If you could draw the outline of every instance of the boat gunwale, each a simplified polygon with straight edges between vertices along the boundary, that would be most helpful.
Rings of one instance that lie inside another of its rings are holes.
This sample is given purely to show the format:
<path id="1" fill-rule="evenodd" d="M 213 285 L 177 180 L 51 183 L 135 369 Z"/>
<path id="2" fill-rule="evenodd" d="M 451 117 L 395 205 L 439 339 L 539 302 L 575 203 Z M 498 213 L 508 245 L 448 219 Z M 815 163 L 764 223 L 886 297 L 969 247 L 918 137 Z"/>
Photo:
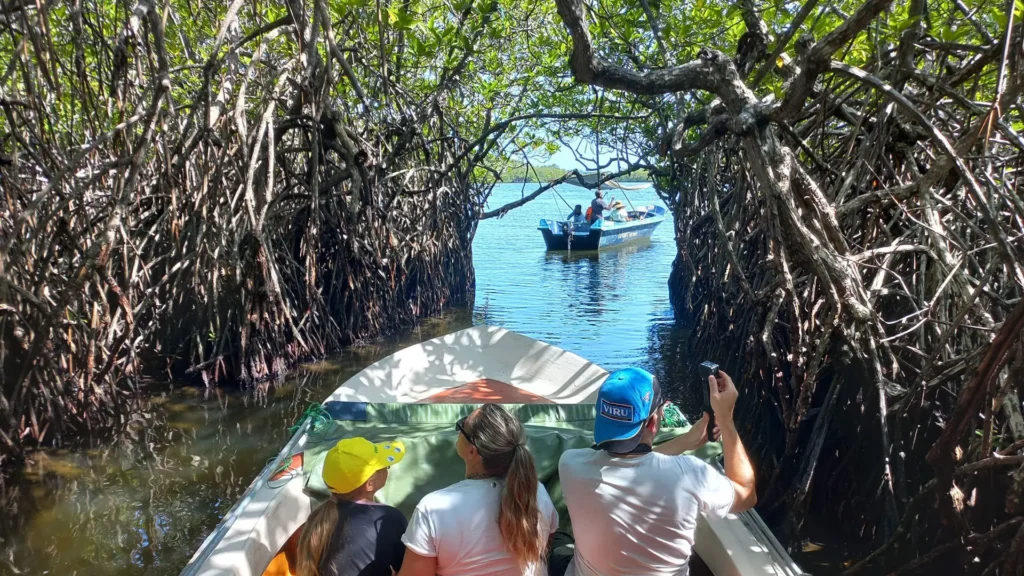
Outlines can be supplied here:
<path id="1" fill-rule="evenodd" d="M 626 222 L 615 222 L 615 226 L 607 228 L 601 227 L 595 228 L 589 225 L 584 228 L 579 228 L 576 230 L 586 230 L 590 232 L 601 230 L 606 233 L 612 233 L 621 230 L 626 230 L 644 225 L 655 224 L 659 224 L 666 219 L 666 215 L 660 215 L 641 219 L 637 219 Z M 552 220 L 542 219 L 542 221 L 563 224 L 571 222 L 567 220 Z M 549 226 L 541 226 L 537 225 L 537 230 L 549 230 Z M 553 235 L 562 235 L 562 233 L 553 233 Z"/>
<path id="2" fill-rule="evenodd" d="M 180 576 L 195 576 L 215 552 L 242 512 L 248 505 L 257 491 L 266 485 L 273 473 L 282 463 L 286 457 L 291 457 L 293 449 L 306 434 L 313 416 L 307 416 L 296 431 L 271 462 L 267 464 L 242 495 L 235 503 L 203 542 L 180 572 Z"/>
<path id="3" fill-rule="evenodd" d="M 640 219 L 636 219 L 625 222 L 614 222 L 615 225 L 607 228 L 601 227 L 594 228 L 591 224 L 587 224 L 585 229 L 586 233 L 573 233 L 574 236 L 585 236 L 593 233 L 599 231 L 604 235 L 611 235 L 631 230 L 635 228 L 652 224 L 657 225 L 664 221 L 667 217 L 668 213 L 663 207 L 656 207 L 664 211 L 662 213 Z M 561 219 L 541 219 L 541 222 L 551 222 L 563 225 L 572 221 Z M 549 226 L 537 225 L 537 231 L 551 230 Z M 564 232 L 550 232 L 554 236 L 565 236 Z M 581 232 L 585 228 L 580 228 Z"/>

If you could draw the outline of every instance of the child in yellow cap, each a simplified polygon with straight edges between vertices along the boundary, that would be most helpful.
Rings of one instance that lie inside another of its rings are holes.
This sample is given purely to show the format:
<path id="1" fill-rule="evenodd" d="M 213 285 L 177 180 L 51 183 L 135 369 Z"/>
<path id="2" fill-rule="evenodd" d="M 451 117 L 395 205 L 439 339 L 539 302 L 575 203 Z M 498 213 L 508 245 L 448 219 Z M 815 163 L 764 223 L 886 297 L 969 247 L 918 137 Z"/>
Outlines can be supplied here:
<path id="1" fill-rule="evenodd" d="M 405 445 L 399 441 L 376 443 L 359 437 L 342 439 L 328 451 L 323 464 L 322 478 L 331 492 L 331 498 L 314 511 L 306 523 L 299 541 L 298 554 L 298 576 L 389 576 L 400 568 L 405 551 L 401 538 L 408 524 L 404 516 L 397 508 L 375 502 L 374 496 L 386 483 L 390 467 L 404 459 Z"/>

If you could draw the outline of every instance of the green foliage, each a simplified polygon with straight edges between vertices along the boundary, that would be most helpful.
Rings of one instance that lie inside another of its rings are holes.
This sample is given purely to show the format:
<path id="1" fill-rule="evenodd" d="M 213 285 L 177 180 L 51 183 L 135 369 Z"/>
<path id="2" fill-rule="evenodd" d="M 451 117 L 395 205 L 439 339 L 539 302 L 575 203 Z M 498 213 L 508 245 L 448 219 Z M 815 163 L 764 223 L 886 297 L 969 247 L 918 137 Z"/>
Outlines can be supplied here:
<path id="1" fill-rule="evenodd" d="M 621 182 L 638 182 L 651 181 L 652 179 L 647 169 L 639 169 L 615 179 Z"/>
<path id="2" fill-rule="evenodd" d="M 710 101 L 705 93 L 669 97 L 636 97 L 577 85 L 567 71 L 569 44 L 553 2 L 521 2 L 514 0 L 414 0 L 379 3 L 366 0 L 336 0 L 328 3 L 339 44 L 357 56 L 358 72 L 364 91 L 379 101 L 395 86 L 421 102 L 434 98 L 461 66 L 461 76 L 446 102 L 456 114 L 453 120 L 462 134 L 481 133 L 487 117 L 496 122 L 527 112 L 570 113 L 591 111 L 624 116 L 647 115 L 643 120 L 617 121 L 590 119 L 524 121 L 502 137 L 485 161 L 498 166 L 539 146 L 600 138 L 602 145 L 658 165 L 650 154 L 651 146 L 681 115 Z M 642 71 L 693 60 L 702 47 L 714 48 L 732 55 L 746 29 L 740 3 L 729 0 L 650 1 L 665 52 L 659 47 L 646 12 L 633 0 L 615 0 L 593 3 L 591 30 L 602 58 Z M 223 26 L 229 2 L 195 3 L 184 0 L 171 0 L 159 10 L 168 14 L 165 37 L 172 71 L 172 98 L 185 102 L 204 82 L 204 65 L 212 58 L 237 58 L 242 65 L 255 65 L 253 73 L 272 69 L 298 48 L 294 33 L 259 36 L 241 49 L 230 53 L 230 40 L 290 14 L 285 2 L 254 2 L 240 9 L 236 26 L 227 28 L 228 41 L 212 54 L 214 41 Z M 32 73 L 42 82 L 72 86 L 78 82 L 73 65 L 78 48 L 83 50 L 87 88 L 96 95 L 111 90 L 99 64 L 114 58 L 109 46 L 96 43 L 75 44 L 80 35 L 69 7 L 59 3 L 48 10 L 47 23 L 54 53 Z M 909 1 L 899 1 L 843 51 L 844 62 L 860 66 L 868 62 L 878 45 L 897 45 L 900 35 L 921 19 L 908 16 Z M 98 106 L 87 120 L 78 116 L 83 104 L 74 100 L 75 91 L 63 89 L 50 106 L 57 134 L 73 135 L 85 121 L 95 133 L 109 129 L 125 118 L 125 110 Z M 929 16 L 922 22 L 925 37 L 944 43 L 983 44 L 981 36 L 949 0 L 928 4 Z M 838 26 L 863 3 L 859 0 L 843 0 L 816 8 L 794 37 L 804 33 L 820 38 Z M 95 4 L 97 32 L 112 40 L 122 33 L 133 3 L 106 1 Z M 1008 24 L 1003 2 L 968 0 L 964 3 L 993 37 L 998 37 Z M 773 38 L 786 32 L 800 8 L 799 3 L 764 3 L 760 15 Z M 759 89 L 760 95 L 782 97 L 783 76 L 771 73 Z M 342 80 L 330 88 L 337 101 L 356 104 L 351 83 Z M 14 54 L 18 36 L 0 35 L 0 54 Z M 994 94 L 994 78 L 987 77 L 979 84 L 979 101 Z M 1024 16 L 1024 0 L 1015 0 L 1015 21 Z M 483 183 L 494 179 L 493 172 L 478 172 Z M 61 145 L 68 149 L 76 144 L 63 135 Z M 784 53 L 786 59 L 796 57 L 791 43 Z M 327 48 L 320 42 L 321 57 L 329 59 Z M 265 52 L 258 61 L 253 56 L 258 49 Z M 509 177 L 527 178 L 524 170 Z M 0 116 L 0 130 L 9 120 Z"/>
<path id="3" fill-rule="evenodd" d="M 502 172 L 502 181 L 507 182 L 514 182 L 545 183 L 558 178 L 564 175 L 566 170 L 553 165 L 529 166 L 523 165 L 510 168 Z"/>

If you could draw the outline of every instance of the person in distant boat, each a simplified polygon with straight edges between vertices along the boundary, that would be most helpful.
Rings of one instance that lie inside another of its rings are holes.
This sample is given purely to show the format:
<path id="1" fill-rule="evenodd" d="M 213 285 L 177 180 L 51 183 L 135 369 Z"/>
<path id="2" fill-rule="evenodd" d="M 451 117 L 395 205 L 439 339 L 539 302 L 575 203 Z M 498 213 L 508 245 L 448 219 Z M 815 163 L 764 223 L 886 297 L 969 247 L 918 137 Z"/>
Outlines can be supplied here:
<path id="1" fill-rule="evenodd" d="M 579 225 L 586 224 L 586 219 L 582 211 L 581 205 L 576 205 L 574 209 L 567 218 L 567 220 L 574 224 Z"/>
<path id="2" fill-rule="evenodd" d="M 384 487 L 389 475 L 389 467 L 401 461 L 406 453 L 401 441 L 373 443 L 362 437 L 341 439 L 326 455 L 323 466 L 322 478 L 331 492 L 331 498 L 312 512 L 299 539 L 297 569 L 299 576 L 392 576 L 393 571 L 401 568 L 405 552 L 401 537 L 407 526 L 406 518 L 397 508 L 374 502 L 374 494 Z"/>
<path id="3" fill-rule="evenodd" d="M 719 517 L 752 508 L 756 502 L 754 470 L 737 433 L 732 414 L 739 393 L 728 375 L 722 372 L 708 378 L 710 400 L 718 425 L 711 434 L 722 437 L 725 468 L 724 475 L 702 460 L 682 453 L 699 448 L 707 441 L 708 413 L 683 435 L 655 447 L 653 443 L 664 417 L 664 400 L 657 380 L 649 373 L 634 367 L 611 373 L 598 391 L 594 436 L 597 449 L 573 449 L 563 452 L 559 462 L 559 475 L 574 534 L 574 547 L 568 546 L 572 538 L 560 531 L 554 540 L 549 566 L 551 575 L 596 576 L 686 576 L 699 512 Z"/>
<path id="4" fill-rule="evenodd" d="M 399 576 L 540 576 L 546 574 L 545 556 L 550 537 L 558 527 L 558 515 L 546 490 L 538 481 L 534 460 L 526 445 L 526 433 L 518 419 L 499 405 L 486 404 L 457 422 L 456 451 L 466 464 L 466 479 L 425 496 L 417 505 L 403 539 L 406 546 L 406 555 Z"/>
<path id="5" fill-rule="evenodd" d="M 610 205 L 611 212 L 610 213 L 609 219 L 616 222 L 626 222 L 630 221 L 630 217 L 625 209 L 625 205 L 621 201 L 615 200 Z"/>
<path id="6" fill-rule="evenodd" d="M 603 198 L 603 193 L 600 189 L 595 191 L 595 197 L 591 203 L 592 217 L 591 222 L 595 222 L 603 218 L 603 212 L 610 209 L 609 205 Z"/>

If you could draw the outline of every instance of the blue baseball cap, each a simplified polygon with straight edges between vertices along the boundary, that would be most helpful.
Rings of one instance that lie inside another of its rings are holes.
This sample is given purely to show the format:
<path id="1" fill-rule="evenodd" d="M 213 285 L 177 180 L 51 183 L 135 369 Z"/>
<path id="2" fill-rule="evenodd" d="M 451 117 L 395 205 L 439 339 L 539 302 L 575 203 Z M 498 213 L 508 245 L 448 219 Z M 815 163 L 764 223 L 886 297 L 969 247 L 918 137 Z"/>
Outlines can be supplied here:
<path id="1" fill-rule="evenodd" d="M 612 372 L 600 387 L 597 400 L 597 410 L 594 433 L 595 443 L 603 450 L 618 453 L 628 453 L 638 446 L 642 436 L 644 423 L 663 402 L 660 386 L 652 374 L 640 368 L 628 368 Z"/>

